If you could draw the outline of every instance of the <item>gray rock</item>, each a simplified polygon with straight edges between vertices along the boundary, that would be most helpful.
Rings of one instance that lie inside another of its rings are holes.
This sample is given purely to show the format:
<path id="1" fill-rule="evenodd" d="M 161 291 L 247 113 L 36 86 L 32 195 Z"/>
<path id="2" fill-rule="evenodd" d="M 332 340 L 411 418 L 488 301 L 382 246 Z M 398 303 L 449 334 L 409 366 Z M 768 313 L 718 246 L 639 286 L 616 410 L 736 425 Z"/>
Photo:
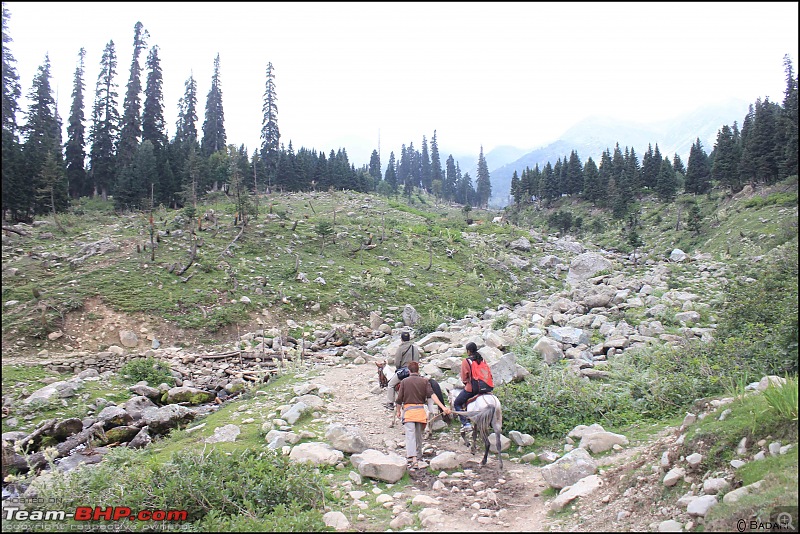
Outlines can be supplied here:
<path id="1" fill-rule="evenodd" d="M 308 442 L 294 446 L 291 450 L 289 456 L 291 460 L 300 463 L 308 463 L 316 465 L 336 465 L 344 458 L 344 454 L 340 451 L 335 449 L 326 443 L 316 442 Z"/>
<path id="2" fill-rule="evenodd" d="M 548 484 L 554 488 L 559 489 L 572 485 L 580 479 L 593 474 L 597 473 L 597 465 L 588 453 L 583 449 L 579 448 L 571 451 L 553 463 L 543 467 L 541 470 L 543 476 Z"/>
<path id="3" fill-rule="evenodd" d="M 214 429 L 213 435 L 205 439 L 205 443 L 234 442 L 241 431 L 237 425 L 232 424 L 228 424 L 221 427 L 218 427 Z"/>
<path id="4" fill-rule="evenodd" d="M 143 411 L 147 408 L 152 408 L 157 406 L 147 397 L 139 395 L 131 398 L 123 404 L 123 409 L 129 414 L 130 414 L 133 420 L 141 419 Z"/>
<path id="5" fill-rule="evenodd" d="M 98 421 L 102 422 L 105 429 L 108 429 L 115 426 L 126 425 L 132 422 L 133 420 L 132 416 L 123 408 L 118 406 L 108 406 L 101 411 L 97 416 Z"/>
<path id="6" fill-rule="evenodd" d="M 723 478 L 707 478 L 703 483 L 703 490 L 705 494 L 710 495 L 715 495 L 719 493 L 727 490 L 730 486 L 727 480 Z"/>
<path id="7" fill-rule="evenodd" d="M 534 438 L 528 434 L 524 434 L 517 431 L 509 431 L 509 437 L 516 445 L 521 446 L 529 446 L 534 444 Z"/>
<path id="8" fill-rule="evenodd" d="M 536 343 L 533 347 L 533 349 L 541 354 L 545 363 L 552 364 L 564 358 L 564 354 L 558 342 L 550 338 L 542 337 Z"/>
<path id="9" fill-rule="evenodd" d="M 686 457 L 686 461 L 689 466 L 693 468 L 697 467 L 701 464 L 703 460 L 703 456 L 698 453 L 694 453 Z"/>
<path id="10" fill-rule="evenodd" d="M 562 509 L 573 500 L 579 497 L 587 497 L 603 485 L 602 479 L 597 475 L 590 475 L 579 480 L 567 489 L 559 494 L 551 503 L 551 509 L 557 511 Z"/>
<path id="11" fill-rule="evenodd" d="M 189 387 L 185 385 L 171 388 L 167 392 L 167 403 L 171 404 L 187 402 L 192 405 L 202 404 L 212 402 L 216 398 L 216 394 L 211 392 L 202 390 L 194 387 Z"/>
<path id="12" fill-rule="evenodd" d="M 385 454 L 374 449 L 367 449 L 361 453 L 352 455 L 351 462 L 361 475 L 365 477 L 381 480 L 390 483 L 395 483 L 403 476 L 406 471 L 406 459 L 394 453 Z"/>
<path id="13" fill-rule="evenodd" d="M 347 518 L 342 512 L 336 511 L 332 511 L 324 514 L 323 516 L 323 520 L 326 526 L 331 527 L 337 531 L 343 531 L 351 529 L 351 524 Z"/>
<path id="14" fill-rule="evenodd" d="M 443 451 L 430 460 L 430 468 L 437 471 L 454 469 L 460 466 L 460 461 L 457 454 L 451 451 Z"/>
<path id="15" fill-rule="evenodd" d="M 584 434 L 579 445 L 580 448 L 588 449 L 595 454 L 609 450 L 615 445 L 628 445 L 629 441 L 626 437 L 622 435 L 604 431 L 600 432 L 595 432 L 588 434 Z"/>
<path id="16" fill-rule="evenodd" d="M 570 264 L 566 282 L 573 286 L 582 281 L 586 280 L 595 276 L 602 271 L 611 271 L 613 266 L 611 262 L 599 254 L 594 252 L 586 252 L 575 257 Z"/>
<path id="17" fill-rule="evenodd" d="M 525 252 L 529 252 L 531 249 L 531 244 L 529 240 L 523 236 L 511 242 L 506 246 L 513 250 L 517 250 Z"/>
<path id="18" fill-rule="evenodd" d="M 158 433 L 164 433 L 177 426 L 188 422 L 194 419 L 196 414 L 192 409 L 176 404 L 171 404 L 158 408 L 146 408 L 142 413 L 142 418 L 151 431 Z"/>
<path id="19" fill-rule="evenodd" d="M 670 470 L 665 476 L 663 480 L 663 484 L 668 487 L 674 486 L 686 475 L 685 468 L 677 467 Z"/>
<path id="20" fill-rule="evenodd" d="M 672 519 L 670 520 L 663 521 L 658 524 L 658 532 L 683 532 L 683 527 L 682 523 Z"/>
<path id="21" fill-rule="evenodd" d="M 142 448 L 148 445 L 153 441 L 149 433 L 149 426 L 143 426 L 134 438 L 128 443 L 128 447 L 133 449 Z"/>
<path id="22" fill-rule="evenodd" d="M 325 439 L 336 449 L 349 454 L 356 453 L 360 453 L 369 448 L 365 437 L 359 428 L 355 427 L 350 427 L 337 423 L 332 423 L 326 431 Z"/>
<path id="23" fill-rule="evenodd" d="M 119 330 L 119 336 L 120 342 L 124 347 L 133 348 L 137 347 L 138 343 L 138 338 L 134 332 L 125 330 Z"/>
<path id="24" fill-rule="evenodd" d="M 403 324 L 406 326 L 413 326 L 421 320 L 421 316 L 415 309 L 412 305 L 406 304 L 403 310 L 402 315 Z"/>
<path id="25" fill-rule="evenodd" d="M 699 517 L 704 517 L 710 509 L 712 507 L 718 503 L 717 497 L 714 495 L 705 495 L 699 497 L 691 502 L 687 508 L 687 513 L 692 516 Z"/>
<path id="26" fill-rule="evenodd" d="M 74 434 L 81 432 L 83 429 L 83 424 L 81 420 L 76 418 L 69 418 L 56 424 L 53 430 L 52 434 L 57 440 L 62 441 Z"/>
<path id="27" fill-rule="evenodd" d="M 680 249 L 675 248 L 670 254 L 669 259 L 672 262 L 676 262 L 678 263 L 686 261 L 688 259 L 688 255 Z"/>

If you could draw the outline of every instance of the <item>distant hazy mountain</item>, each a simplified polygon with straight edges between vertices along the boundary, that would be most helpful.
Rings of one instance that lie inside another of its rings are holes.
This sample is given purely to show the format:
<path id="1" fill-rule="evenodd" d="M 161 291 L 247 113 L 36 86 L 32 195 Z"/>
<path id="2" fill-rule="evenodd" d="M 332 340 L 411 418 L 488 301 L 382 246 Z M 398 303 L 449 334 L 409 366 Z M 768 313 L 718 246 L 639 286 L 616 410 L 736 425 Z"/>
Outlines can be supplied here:
<path id="1" fill-rule="evenodd" d="M 724 104 L 704 107 L 676 118 L 646 125 L 616 120 L 606 117 L 588 117 L 569 129 L 554 142 L 525 154 L 515 161 L 495 167 L 496 163 L 487 156 L 492 186 L 491 206 L 498 208 L 506 206 L 510 201 L 510 183 L 514 170 L 519 174 L 527 167 L 533 168 L 537 163 L 542 169 L 548 161 L 553 165 L 559 157 L 563 158 L 576 150 L 584 164 L 590 156 L 598 165 L 602 154 L 608 147 L 612 152 L 617 141 L 624 153 L 625 146 L 634 148 L 640 162 L 650 143 L 654 148 L 657 143 L 662 156 L 673 157 L 676 152 L 686 166 L 691 145 L 699 138 L 706 153 L 710 153 L 714 146 L 718 130 L 724 125 L 732 125 L 735 120 L 740 128 L 750 103 L 743 101 L 730 101 Z"/>

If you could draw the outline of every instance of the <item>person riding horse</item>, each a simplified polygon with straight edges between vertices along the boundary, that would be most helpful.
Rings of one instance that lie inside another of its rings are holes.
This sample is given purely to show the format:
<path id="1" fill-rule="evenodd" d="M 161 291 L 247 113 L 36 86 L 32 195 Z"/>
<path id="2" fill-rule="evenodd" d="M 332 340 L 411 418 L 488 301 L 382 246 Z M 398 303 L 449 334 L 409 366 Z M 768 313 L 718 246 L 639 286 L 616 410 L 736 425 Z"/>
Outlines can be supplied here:
<path id="1" fill-rule="evenodd" d="M 481 394 L 491 392 L 493 387 L 493 381 L 490 369 L 477 349 L 477 346 L 473 341 L 466 344 L 467 356 L 461 363 L 460 379 L 464 385 L 464 389 L 456 398 L 454 402 L 454 407 L 456 411 L 463 411 L 465 406 L 469 400 Z M 472 428 L 470 423 L 466 417 L 459 415 L 462 425 L 461 433 L 464 434 Z"/>

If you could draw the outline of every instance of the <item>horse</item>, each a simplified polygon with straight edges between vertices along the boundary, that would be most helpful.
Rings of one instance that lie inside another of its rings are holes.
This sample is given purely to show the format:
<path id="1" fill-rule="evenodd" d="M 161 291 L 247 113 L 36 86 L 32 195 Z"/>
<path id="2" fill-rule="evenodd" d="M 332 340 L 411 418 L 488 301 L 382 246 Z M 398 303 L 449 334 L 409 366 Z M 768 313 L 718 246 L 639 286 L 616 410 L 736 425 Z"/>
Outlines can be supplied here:
<path id="1" fill-rule="evenodd" d="M 489 433 L 489 425 L 493 429 L 496 440 L 496 447 L 500 471 L 503 467 L 501 451 L 502 407 L 498 398 L 492 394 L 481 394 L 468 401 L 465 411 L 455 411 L 452 403 L 462 390 L 455 388 L 448 392 L 452 414 L 465 416 L 472 422 L 473 428 L 472 442 L 470 443 L 465 431 L 462 430 L 461 435 L 472 454 L 476 453 L 478 434 L 481 438 L 485 446 L 484 456 L 481 465 L 486 465 L 490 448 Z"/>

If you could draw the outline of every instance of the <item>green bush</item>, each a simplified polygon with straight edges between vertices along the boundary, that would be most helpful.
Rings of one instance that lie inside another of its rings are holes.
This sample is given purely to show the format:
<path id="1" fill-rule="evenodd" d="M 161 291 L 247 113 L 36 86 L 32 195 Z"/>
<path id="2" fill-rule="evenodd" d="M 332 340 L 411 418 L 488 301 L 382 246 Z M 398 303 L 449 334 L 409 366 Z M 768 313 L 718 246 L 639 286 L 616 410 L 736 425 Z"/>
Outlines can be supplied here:
<path id="1" fill-rule="evenodd" d="M 232 454 L 215 449 L 206 452 L 186 450 L 173 454 L 167 462 L 148 456 L 150 452 L 117 449 L 92 469 L 79 470 L 42 490 L 43 502 L 58 502 L 61 508 L 89 503 L 96 507 L 127 506 L 137 510 L 187 510 L 189 524 L 201 531 L 313 531 L 326 530 L 320 512 L 326 497 L 323 479 L 311 466 L 296 463 L 273 451 L 248 450 Z M 135 522 L 128 526 L 143 530 L 154 527 L 146 522 Z M 49 501 L 47 497 L 59 497 Z"/>
<path id="2" fill-rule="evenodd" d="M 174 379 L 170 373 L 170 368 L 167 363 L 157 360 L 151 357 L 140 358 L 129 361 L 120 368 L 119 374 L 132 382 L 146 381 L 150 386 L 156 386 L 161 383 L 174 384 Z"/>
<path id="3" fill-rule="evenodd" d="M 726 291 L 726 303 L 720 317 L 717 335 L 723 344 L 721 350 L 729 353 L 741 360 L 756 373 L 783 375 L 785 373 L 796 375 L 798 370 L 798 250 L 797 241 L 775 250 L 774 256 L 765 264 L 758 264 L 749 272 L 743 272 L 741 278 L 731 284 Z M 749 282 L 746 277 L 755 280 Z"/>
<path id="4" fill-rule="evenodd" d="M 797 377 L 787 378 L 786 383 L 780 386 L 770 384 L 763 393 L 765 399 L 774 418 L 774 422 L 778 424 L 796 422 L 798 421 L 798 381 Z"/>

